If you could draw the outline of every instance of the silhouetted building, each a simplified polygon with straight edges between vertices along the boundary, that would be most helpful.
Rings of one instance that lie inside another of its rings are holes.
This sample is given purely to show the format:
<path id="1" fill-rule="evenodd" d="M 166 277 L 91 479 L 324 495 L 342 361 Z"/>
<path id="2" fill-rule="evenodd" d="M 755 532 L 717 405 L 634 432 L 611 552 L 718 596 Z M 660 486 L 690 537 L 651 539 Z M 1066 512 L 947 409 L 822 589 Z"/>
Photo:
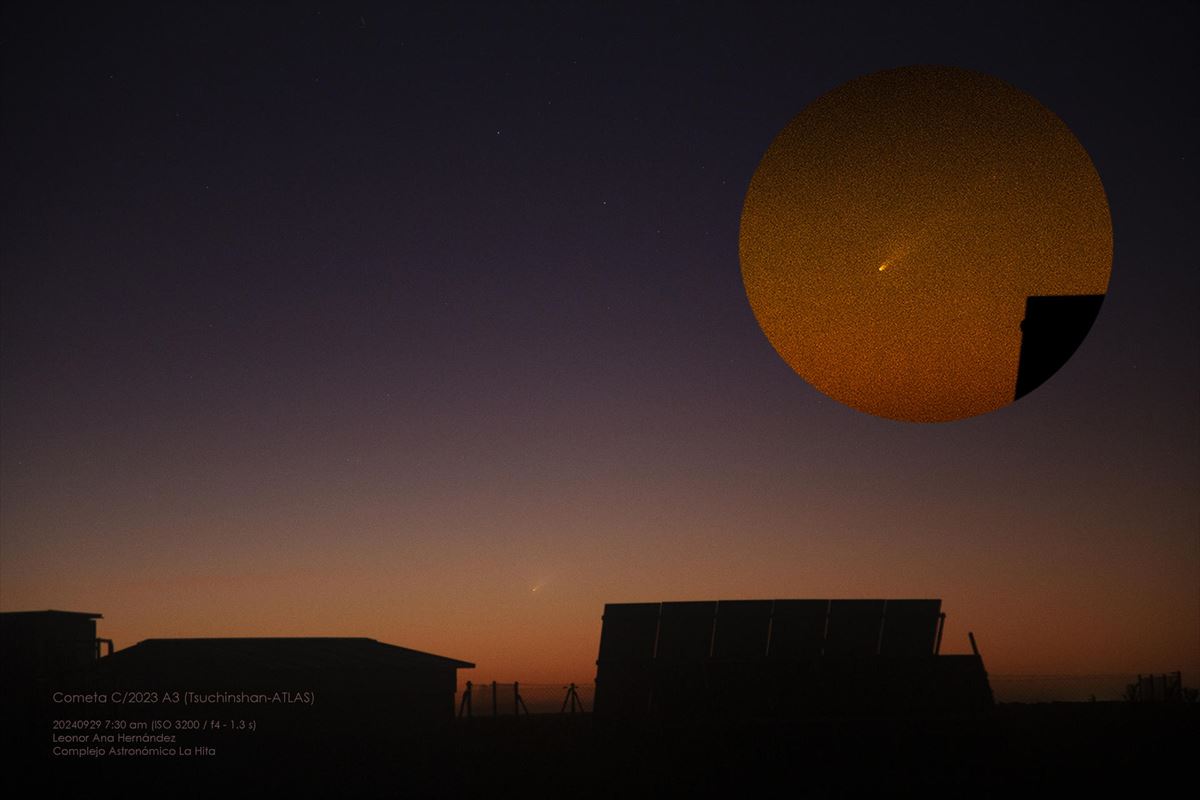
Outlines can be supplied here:
<path id="1" fill-rule="evenodd" d="M 2 684 L 6 703 L 36 694 L 41 687 L 81 678 L 94 666 L 99 656 L 102 644 L 107 643 L 109 652 L 113 649 L 111 641 L 97 638 L 96 620 L 103 617 L 97 613 L 46 610 L 0 613 L 0 669 L 3 673 Z"/>
<path id="2" fill-rule="evenodd" d="M 718 601 L 610 604 L 605 606 L 597 668 L 594 714 L 611 718 L 652 716 L 670 720 L 709 716 L 781 718 L 830 714 L 910 714 L 975 711 L 991 705 L 992 697 L 979 656 L 939 656 L 943 617 L 939 600 L 740 600 Z"/>
<path id="3" fill-rule="evenodd" d="M 0 713 L 5 722 L 0 738 L 0 746 L 16 760 L 20 759 L 35 742 L 43 742 L 49 727 L 49 699 L 53 691 L 85 683 L 94 673 L 102 643 L 106 643 L 111 653 L 112 641 L 97 638 L 96 620 L 103 617 L 99 613 L 47 610 L 0 613 Z"/>
<path id="4" fill-rule="evenodd" d="M 419 731 L 453 722 L 458 669 L 474 668 L 472 663 L 361 638 L 313 638 L 217 638 L 149 639 L 115 653 L 99 663 L 94 688 L 101 690 L 125 689 L 194 692 L 191 709 L 225 709 L 291 724 L 326 735 L 334 731 L 368 733 L 362 725 L 376 722 L 390 726 L 388 731 Z"/>
<path id="5" fill-rule="evenodd" d="M 1024 319 L 1020 325 L 1022 336 L 1015 393 L 1015 399 L 1019 399 L 1034 390 L 1057 372 L 1071 357 L 1086 337 L 1098 314 L 1105 295 L 1065 295 L 1061 296 L 1027 296 Z"/>

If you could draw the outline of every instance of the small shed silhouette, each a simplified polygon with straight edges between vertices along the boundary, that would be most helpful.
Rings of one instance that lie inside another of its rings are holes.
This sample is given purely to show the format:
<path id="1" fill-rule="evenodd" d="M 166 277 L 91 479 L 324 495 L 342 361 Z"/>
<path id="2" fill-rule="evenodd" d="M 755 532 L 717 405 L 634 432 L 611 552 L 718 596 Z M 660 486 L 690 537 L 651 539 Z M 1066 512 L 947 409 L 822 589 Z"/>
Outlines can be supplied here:
<path id="1" fill-rule="evenodd" d="M 5 706 L 10 708 L 25 702 L 50 686 L 80 679 L 94 667 L 104 643 L 112 650 L 112 640 L 98 639 L 96 620 L 103 618 L 100 613 L 45 610 L 0 613 L 0 668 L 2 672 L 3 698 Z"/>
<path id="2" fill-rule="evenodd" d="M 97 620 L 103 618 L 100 613 L 54 610 L 0 612 L 0 704 L 5 722 L 0 738 L 0 746 L 18 763 L 36 749 L 34 743 L 42 743 L 44 732 L 49 730 L 52 713 L 48 700 L 52 692 L 84 684 L 94 674 L 102 645 L 106 644 L 111 653 L 112 641 L 97 638 Z"/>

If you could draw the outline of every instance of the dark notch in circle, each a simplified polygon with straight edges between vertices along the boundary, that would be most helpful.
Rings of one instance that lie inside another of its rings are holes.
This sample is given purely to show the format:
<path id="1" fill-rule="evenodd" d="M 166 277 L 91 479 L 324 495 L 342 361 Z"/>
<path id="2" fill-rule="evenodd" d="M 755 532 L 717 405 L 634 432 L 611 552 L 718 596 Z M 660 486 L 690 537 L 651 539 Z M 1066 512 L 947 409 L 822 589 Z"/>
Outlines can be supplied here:
<path id="1" fill-rule="evenodd" d="M 1098 314 L 1105 295 L 1027 296 L 1024 318 L 1020 325 L 1022 336 L 1015 393 L 1015 400 L 1031 392 L 1050 378 L 1068 361 L 1087 335 Z"/>

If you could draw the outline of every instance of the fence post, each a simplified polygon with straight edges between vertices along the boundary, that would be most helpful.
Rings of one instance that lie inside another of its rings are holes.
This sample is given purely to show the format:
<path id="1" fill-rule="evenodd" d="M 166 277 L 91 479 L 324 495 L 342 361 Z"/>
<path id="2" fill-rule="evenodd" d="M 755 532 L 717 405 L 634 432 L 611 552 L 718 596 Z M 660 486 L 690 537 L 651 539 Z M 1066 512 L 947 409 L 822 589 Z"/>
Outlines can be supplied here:
<path id="1" fill-rule="evenodd" d="M 462 698 L 459 709 L 458 716 L 462 718 L 464 707 L 466 711 L 468 718 L 472 717 L 472 682 L 468 680 Z"/>
<path id="2" fill-rule="evenodd" d="M 529 712 L 519 692 L 519 682 L 514 682 L 514 715 L 518 715 L 523 711 L 527 716 Z"/>

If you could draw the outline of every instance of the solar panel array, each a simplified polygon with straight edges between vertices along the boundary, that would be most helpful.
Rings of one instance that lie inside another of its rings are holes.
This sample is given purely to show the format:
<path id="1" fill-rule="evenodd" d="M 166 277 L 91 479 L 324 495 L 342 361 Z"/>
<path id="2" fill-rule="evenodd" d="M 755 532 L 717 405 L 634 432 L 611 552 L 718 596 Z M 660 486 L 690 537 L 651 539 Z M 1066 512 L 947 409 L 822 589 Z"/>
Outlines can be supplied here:
<path id="1" fill-rule="evenodd" d="M 797 659 L 825 656 L 934 655 L 940 616 L 940 600 L 854 600 L 754 600 L 609 604 L 605 606 L 598 662 L 653 660 L 680 663 L 709 659 L 748 659 L 766 657 Z"/>
<path id="2" fill-rule="evenodd" d="M 886 713 L 890 711 L 974 708 L 990 697 L 981 663 L 976 657 L 937 657 L 944 618 L 940 599 L 779 599 L 615 604 L 605 605 L 601 635 L 594 712 L 613 718 L 639 718 L 649 713 L 665 719 L 695 719 L 698 712 L 719 718 L 834 713 Z"/>
<path id="3" fill-rule="evenodd" d="M 649 659 L 653 659 L 657 638 L 660 607 L 659 603 L 637 603 L 633 604 L 606 604 L 601 634 L 599 660 L 604 662 Z"/>

